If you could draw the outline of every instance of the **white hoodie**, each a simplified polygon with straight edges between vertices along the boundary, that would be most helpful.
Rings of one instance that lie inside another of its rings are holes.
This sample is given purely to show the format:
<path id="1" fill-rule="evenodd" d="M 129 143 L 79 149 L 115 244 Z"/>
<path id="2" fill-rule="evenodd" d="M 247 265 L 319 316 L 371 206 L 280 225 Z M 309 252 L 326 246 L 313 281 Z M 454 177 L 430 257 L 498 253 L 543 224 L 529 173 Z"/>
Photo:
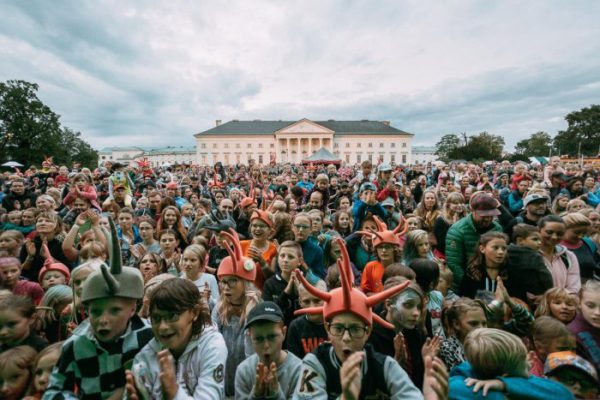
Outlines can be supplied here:
<path id="1" fill-rule="evenodd" d="M 223 337 L 214 326 L 207 326 L 203 331 L 201 335 L 192 337 L 184 352 L 176 362 L 176 377 L 179 388 L 174 400 L 193 399 L 202 399 L 209 400 L 225 398 L 224 385 L 225 365 L 227 357 L 227 348 Z M 159 399 L 163 397 L 161 384 L 159 376 L 160 370 L 157 354 L 165 348 L 154 338 L 135 356 L 132 370 L 148 393 L 150 399 Z"/>

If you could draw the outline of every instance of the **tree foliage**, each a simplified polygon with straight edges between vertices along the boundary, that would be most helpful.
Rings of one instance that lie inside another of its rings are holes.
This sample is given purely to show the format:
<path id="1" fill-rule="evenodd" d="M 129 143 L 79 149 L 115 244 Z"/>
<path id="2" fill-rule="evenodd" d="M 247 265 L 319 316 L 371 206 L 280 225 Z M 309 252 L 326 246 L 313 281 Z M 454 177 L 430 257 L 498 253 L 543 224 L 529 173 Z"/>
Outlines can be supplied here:
<path id="1" fill-rule="evenodd" d="M 600 151 L 600 105 L 591 105 L 590 107 L 584 108 L 578 111 L 574 111 L 566 115 L 565 119 L 569 125 L 566 130 L 558 132 L 554 139 L 554 147 L 558 154 L 573 156 L 578 156 L 580 150 L 583 156 L 596 156 Z"/>
<path id="2" fill-rule="evenodd" d="M 81 138 L 81 134 L 61 125 L 59 115 L 55 113 L 37 97 L 38 85 L 20 80 L 10 80 L 6 82 L 0 82 L 0 162 L 16 161 L 24 165 L 40 164 L 46 156 L 54 156 L 55 163 L 69 165 L 76 160 L 86 166 L 97 166 L 98 154 L 90 145 Z"/>
<path id="3" fill-rule="evenodd" d="M 552 145 L 552 139 L 550 135 L 545 132 L 541 131 L 531 135 L 528 139 L 524 139 L 518 142 L 515 147 L 515 153 L 526 159 L 529 157 L 533 157 L 548 156 L 550 152 Z"/>
<path id="4" fill-rule="evenodd" d="M 436 153 L 442 160 L 447 161 L 462 159 L 469 161 L 476 160 L 482 161 L 489 160 L 499 160 L 502 156 L 503 147 L 505 143 L 503 137 L 497 135 L 493 135 L 487 132 L 482 132 L 478 134 L 470 136 L 463 134 L 463 141 L 457 134 L 449 134 L 442 137 L 440 141 L 436 144 Z"/>

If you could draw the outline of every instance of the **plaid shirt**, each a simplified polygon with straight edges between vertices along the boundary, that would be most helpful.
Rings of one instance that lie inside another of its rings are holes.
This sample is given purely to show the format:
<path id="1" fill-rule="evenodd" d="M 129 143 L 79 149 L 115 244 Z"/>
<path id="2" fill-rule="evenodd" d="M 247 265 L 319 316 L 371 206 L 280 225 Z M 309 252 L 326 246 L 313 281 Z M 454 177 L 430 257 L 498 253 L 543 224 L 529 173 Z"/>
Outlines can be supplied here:
<path id="1" fill-rule="evenodd" d="M 123 336 L 113 343 L 101 343 L 95 338 L 88 320 L 84 321 L 65 343 L 62 349 L 60 357 L 52 373 L 48 387 L 43 397 L 44 400 L 80 399 L 105 400 L 116 390 L 125 386 L 125 369 L 130 369 L 134 357 L 153 337 L 152 330 L 137 315 L 131 318 L 129 326 Z"/>

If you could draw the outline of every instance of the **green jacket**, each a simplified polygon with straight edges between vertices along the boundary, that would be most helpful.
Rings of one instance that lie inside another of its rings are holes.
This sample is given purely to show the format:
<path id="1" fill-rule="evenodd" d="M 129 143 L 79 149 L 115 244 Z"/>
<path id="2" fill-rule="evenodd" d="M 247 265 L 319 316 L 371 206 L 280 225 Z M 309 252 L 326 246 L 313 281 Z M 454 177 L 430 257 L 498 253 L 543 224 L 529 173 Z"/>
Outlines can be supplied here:
<path id="1" fill-rule="evenodd" d="M 478 232 L 475 227 L 472 215 L 468 214 L 467 216 L 454 223 L 450 228 L 447 234 L 446 241 L 446 261 L 454 276 L 452 289 L 457 293 L 459 289 L 464 275 L 464 272 L 469 260 L 474 253 L 480 237 L 484 232 Z M 502 226 L 495 220 L 487 231 L 493 231 L 502 232 Z"/>

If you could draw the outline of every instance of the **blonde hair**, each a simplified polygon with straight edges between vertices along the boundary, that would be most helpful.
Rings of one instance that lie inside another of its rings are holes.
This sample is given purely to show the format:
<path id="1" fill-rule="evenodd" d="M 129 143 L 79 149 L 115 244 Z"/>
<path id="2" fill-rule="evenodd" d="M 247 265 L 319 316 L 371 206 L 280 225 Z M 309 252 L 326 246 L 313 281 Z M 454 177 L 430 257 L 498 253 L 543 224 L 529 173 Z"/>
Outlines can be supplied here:
<path id="1" fill-rule="evenodd" d="M 547 290 L 543 295 L 541 300 L 535 312 L 535 316 L 536 318 L 544 316 L 548 316 L 552 317 L 550 306 L 553 300 L 563 300 L 566 302 L 572 302 L 574 306 L 577 306 L 578 300 L 576 296 L 570 293 L 564 288 L 555 287 Z"/>
<path id="2" fill-rule="evenodd" d="M 207 251 L 205 247 L 199 244 L 190 244 L 190 245 L 186 247 L 183 253 L 189 252 L 193 254 L 199 258 L 200 262 L 200 270 L 204 269 L 206 259 Z"/>
<path id="3" fill-rule="evenodd" d="M 242 310 L 239 316 L 240 320 L 239 322 L 240 326 L 244 326 L 246 317 L 252 308 L 262 301 L 260 292 L 251 281 L 239 278 L 244 286 L 244 291 L 243 302 L 241 308 Z M 220 291 L 220 298 L 217 304 L 217 311 L 220 323 L 224 326 L 230 325 L 229 324 L 230 319 L 236 315 L 234 308 L 225 298 L 224 292 Z"/>
<path id="4" fill-rule="evenodd" d="M 564 221 L 567 229 L 571 228 L 584 227 L 591 227 L 591 222 L 589 218 L 578 212 L 573 213 L 569 213 L 563 217 L 563 221 Z"/>
<path id="5" fill-rule="evenodd" d="M 0 370 L 5 370 L 11 366 L 15 366 L 19 369 L 27 371 L 31 380 L 31 375 L 30 371 L 36 357 L 37 353 L 32 347 L 23 345 L 21 346 L 17 346 L 0 353 Z"/>
<path id="6" fill-rule="evenodd" d="M 467 335 L 464 345 L 464 349 L 465 357 L 472 367 L 475 374 L 481 379 L 492 379 L 499 376 L 520 377 L 528 377 L 527 354 L 527 349 L 521 339 L 515 335 L 499 329 L 489 328 L 480 328 L 473 331 Z"/>
<path id="7" fill-rule="evenodd" d="M 325 181 L 325 182 L 329 183 L 329 178 L 327 174 L 321 173 L 322 174 L 318 174 L 315 180 L 315 184 L 321 181 Z"/>
<path id="8" fill-rule="evenodd" d="M 532 337 L 535 342 L 546 344 L 557 338 L 568 337 L 573 337 L 573 335 L 567 327 L 567 326 L 560 321 L 550 316 L 541 316 L 534 321 L 531 332 Z"/>
<path id="9" fill-rule="evenodd" d="M 581 300 L 583 297 L 584 292 L 588 291 L 599 292 L 600 292 L 600 281 L 590 279 L 584 284 L 583 284 L 579 293 L 579 299 Z"/>
<path id="10" fill-rule="evenodd" d="M 65 341 L 61 341 L 49 345 L 39 352 L 32 363 L 31 368 L 32 376 L 35 376 L 38 365 L 41 359 L 45 357 L 50 356 L 54 358 L 54 363 L 55 365 L 60 357 L 62 347 Z M 35 386 L 33 378 L 30 384 L 29 394 L 32 396 L 39 394 Z"/>
<path id="11" fill-rule="evenodd" d="M 578 198 L 570 200 L 569 201 L 567 204 L 566 209 L 567 212 L 571 212 L 572 208 L 575 206 L 581 206 L 584 208 L 588 207 L 587 206 L 587 204 L 582 200 Z"/>
<path id="12" fill-rule="evenodd" d="M 5 238 L 17 241 L 19 244 L 16 248 L 17 252 L 18 251 L 24 240 L 24 236 L 20 231 L 14 230 L 6 230 L 0 234 L 0 238 Z M 17 254 L 11 254 L 11 256 L 18 256 L 18 252 Z"/>

